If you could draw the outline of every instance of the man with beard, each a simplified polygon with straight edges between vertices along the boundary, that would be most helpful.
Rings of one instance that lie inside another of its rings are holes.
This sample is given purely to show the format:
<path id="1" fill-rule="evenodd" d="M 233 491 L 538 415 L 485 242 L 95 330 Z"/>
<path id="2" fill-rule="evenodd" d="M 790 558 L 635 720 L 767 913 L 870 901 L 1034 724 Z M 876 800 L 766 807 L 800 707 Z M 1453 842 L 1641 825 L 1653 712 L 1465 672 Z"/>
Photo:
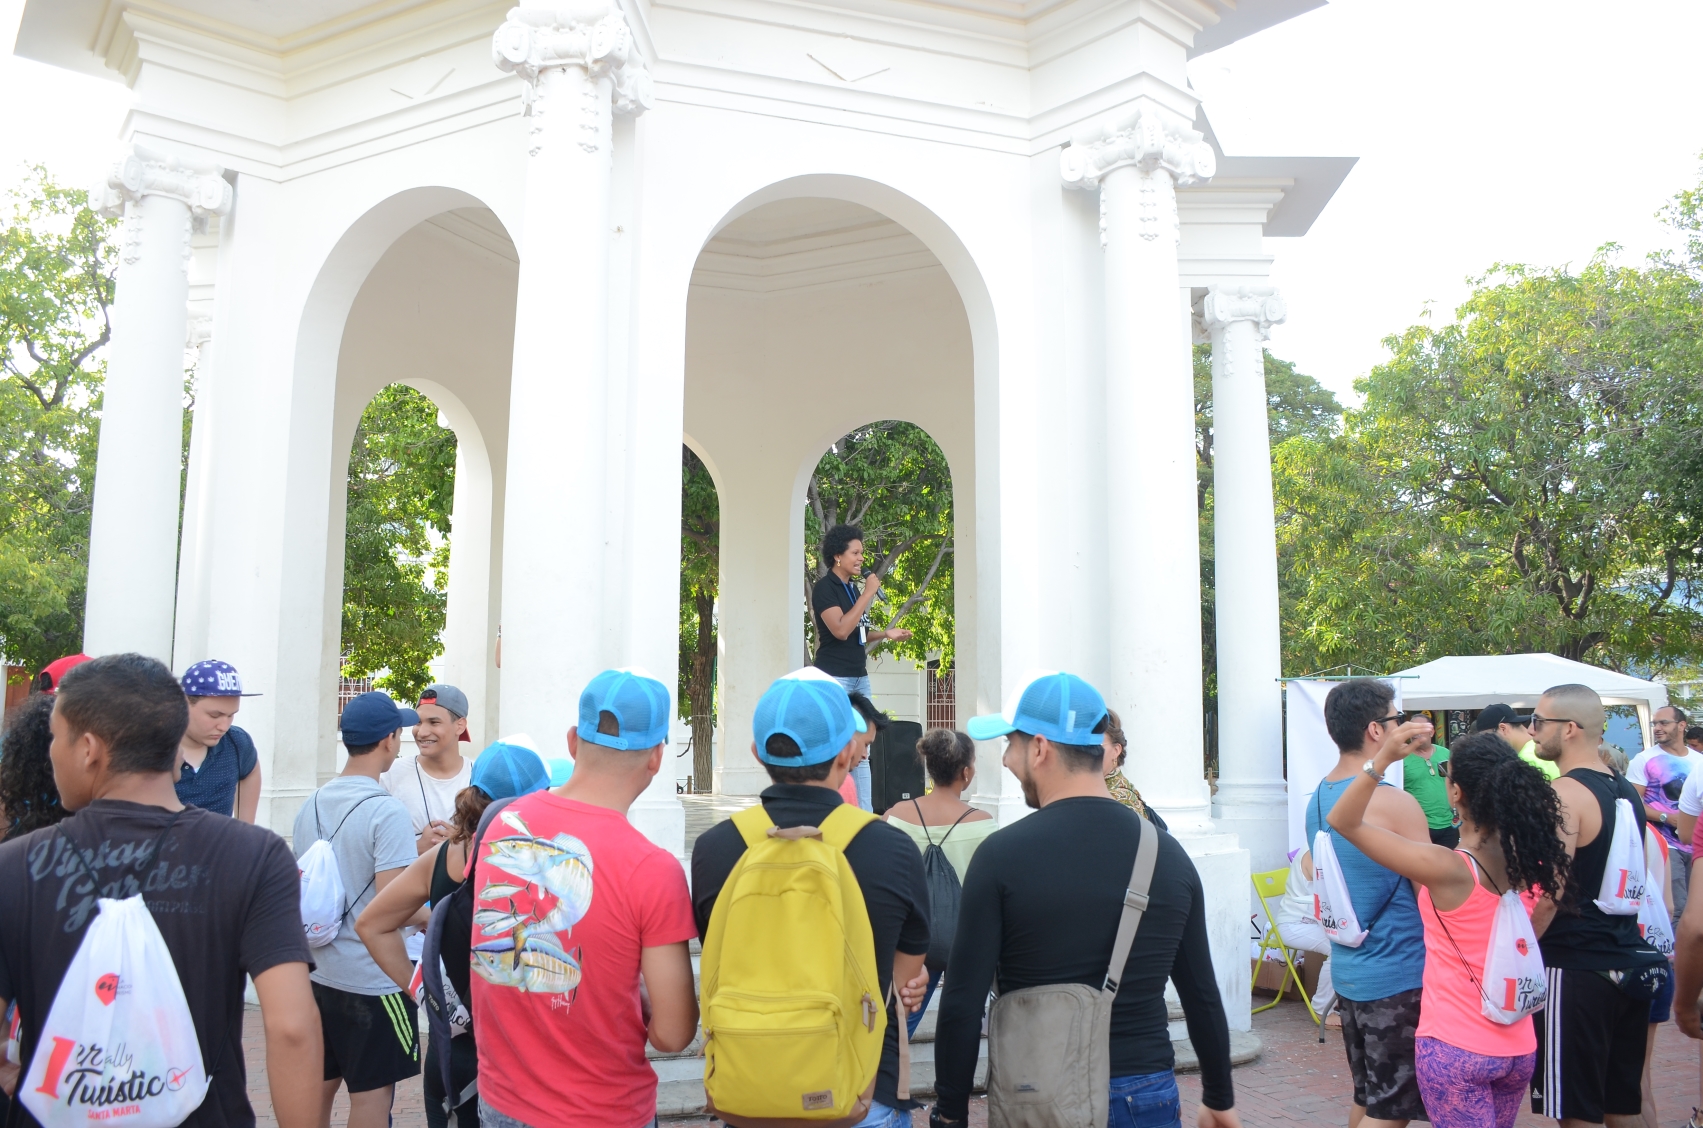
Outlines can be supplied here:
<path id="1" fill-rule="evenodd" d="M 1072 982 L 1099 988 L 1106 978 L 1141 831 L 1138 815 L 1109 796 L 1103 771 L 1107 709 L 1095 688 L 1067 672 L 1036 675 L 1019 688 L 1005 714 L 973 718 L 966 727 L 978 741 L 1005 737 L 1004 765 L 1016 775 L 1034 814 L 991 835 L 976 851 L 964 880 L 957 932 L 941 1004 L 936 1042 L 938 1104 L 930 1117 L 934 1127 L 964 1125 L 976 1066 L 984 1005 L 996 977 L 999 992 Z M 1164 993 L 1167 978 L 1175 982 L 1201 1068 L 1200 1128 L 1240 1128 L 1234 1111 L 1227 1023 L 1209 952 L 1201 880 L 1188 855 L 1168 833 L 1149 828 L 1160 837 L 1147 905 L 1120 978 L 1110 1022 L 1110 1128 L 1177 1124 L 1180 1105 Z"/>

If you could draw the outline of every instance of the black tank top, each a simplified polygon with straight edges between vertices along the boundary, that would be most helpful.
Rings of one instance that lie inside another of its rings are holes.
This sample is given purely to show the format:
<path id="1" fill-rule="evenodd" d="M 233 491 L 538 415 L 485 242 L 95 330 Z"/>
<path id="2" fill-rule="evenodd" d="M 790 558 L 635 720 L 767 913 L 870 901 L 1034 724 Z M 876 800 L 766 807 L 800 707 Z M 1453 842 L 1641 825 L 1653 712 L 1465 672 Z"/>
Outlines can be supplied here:
<path id="1" fill-rule="evenodd" d="M 438 850 L 432 869 L 429 888 L 429 905 L 435 907 L 439 901 L 452 894 L 462 883 L 450 877 L 447 870 L 448 841 Z"/>
<path id="2" fill-rule="evenodd" d="M 1602 825 L 1593 841 L 1576 849 L 1569 879 L 1570 891 L 1539 943 L 1547 967 L 1600 971 L 1636 968 L 1666 962 L 1663 956 L 1641 938 L 1636 917 L 1606 914 L 1594 903 L 1602 882 L 1614 828 L 1615 799 L 1628 798 L 1636 817 L 1641 845 L 1645 821 L 1640 796 L 1623 776 L 1580 767 L 1565 774 L 1589 789 L 1598 802 Z"/>

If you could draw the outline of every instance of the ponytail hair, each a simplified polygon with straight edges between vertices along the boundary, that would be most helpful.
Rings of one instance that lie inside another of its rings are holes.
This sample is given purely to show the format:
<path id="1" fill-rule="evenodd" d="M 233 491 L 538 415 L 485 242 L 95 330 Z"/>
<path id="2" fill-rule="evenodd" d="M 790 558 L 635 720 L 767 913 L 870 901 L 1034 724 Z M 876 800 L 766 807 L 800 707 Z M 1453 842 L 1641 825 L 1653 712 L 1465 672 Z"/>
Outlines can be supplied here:
<path id="1" fill-rule="evenodd" d="M 1520 759 L 1511 746 L 1494 731 L 1468 734 L 1451 749 L 1448 767 L 1450 778 L 1459 787 L 1464 811 L 1482 830 L 1498 832 L 1511 888 L 1521 891 L 1536 887 L 1557 901 L 1561 898 L 1570 862 L 1561 838 L 1562 812 L 1558 797 L 1540 769 Z"/>

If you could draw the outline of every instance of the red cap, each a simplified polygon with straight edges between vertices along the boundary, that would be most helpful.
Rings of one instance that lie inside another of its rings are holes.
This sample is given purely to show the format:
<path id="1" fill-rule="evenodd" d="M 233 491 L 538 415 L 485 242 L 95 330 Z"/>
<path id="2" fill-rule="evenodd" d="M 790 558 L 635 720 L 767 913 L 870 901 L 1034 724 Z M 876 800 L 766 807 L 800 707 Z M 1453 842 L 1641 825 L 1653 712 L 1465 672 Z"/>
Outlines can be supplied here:
<path id="1" fill-rule="evenodd" d="M 49 693 L 56 691 L 66 672 L 78 665 L 91 660 L 90 656 L 80 653 L 62 657 L 48 664 L 37 677 L 47 679 L 47 685 L 38 687 Z"/>

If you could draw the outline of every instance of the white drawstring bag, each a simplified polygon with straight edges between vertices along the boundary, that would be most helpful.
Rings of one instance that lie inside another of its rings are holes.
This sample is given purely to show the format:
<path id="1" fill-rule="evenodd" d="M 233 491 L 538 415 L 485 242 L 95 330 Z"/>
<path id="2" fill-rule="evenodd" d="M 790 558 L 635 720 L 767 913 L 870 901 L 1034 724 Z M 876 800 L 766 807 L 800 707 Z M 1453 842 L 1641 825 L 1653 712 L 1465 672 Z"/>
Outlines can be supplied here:
<path id="1" fill-rule="evenodd" d="M 298 860 L 300 876 L 300 911 L 307 942 L 311 949 L 331 944 L 337 938 L 345 911 L 344 889 L 334 853 L 329 841 L 322 839 L 313 843 Z"/>
<path id="2" fill-rule="evenodd" d="M 1315 834 L 1312 851 L 1315 874 L 1313 884 L 1313 917 L 1332 941 L 1345 947 L 1358 948 L 1369 934 L 1359 925 L 1329 831 L 1321 830 Z"/>
<path id="3" fill-rule="evenodd" d="M 85 1128 L 90 1122 L 109 1120 L 129 1128 L 171 1128 L 184 1122 L 202 1103 L 209 1086 L 197 1034 L 170 951 L 140 894 L 121 900 L 103 898 L 58 989 L 35 1048 L 29 1072 L 18 1089 L 18 1099 L 44 1128 Z"/>
<path id="4" fill-rule="evenodd" d="M 1623 797 L 1615 799 L 1614 819 L 1601 886 L 1595 903 L 1602 912 L 1612 915 L 1636 916 L 1644 899 L 1647 882 L 1644 850 L 1635 813 L 1629 800 Z"/>
<path id="5" fill-rule="evenodd" d="M 1639 931 L 1643 939 L 1668 959 L 1673 959 L 1676 945 L 1673 925 L 1665 904 L 1659 895 L 1652 892 L 1641 901 L 1638 916 Z"/>
<path id="6" fill-rule="evenodd" d="M 1486 1018 L 1503 1025 L 1510 1025 L 1544 1007 L 1547 1000 L 1545 969 L 1537 938 L 1526 909 L 1518 894 L 1510 890 L 1500 895 L 1489 941 L 1484 958 L 1484 981 L 1481 985 L 1481 1009 Z"/>

